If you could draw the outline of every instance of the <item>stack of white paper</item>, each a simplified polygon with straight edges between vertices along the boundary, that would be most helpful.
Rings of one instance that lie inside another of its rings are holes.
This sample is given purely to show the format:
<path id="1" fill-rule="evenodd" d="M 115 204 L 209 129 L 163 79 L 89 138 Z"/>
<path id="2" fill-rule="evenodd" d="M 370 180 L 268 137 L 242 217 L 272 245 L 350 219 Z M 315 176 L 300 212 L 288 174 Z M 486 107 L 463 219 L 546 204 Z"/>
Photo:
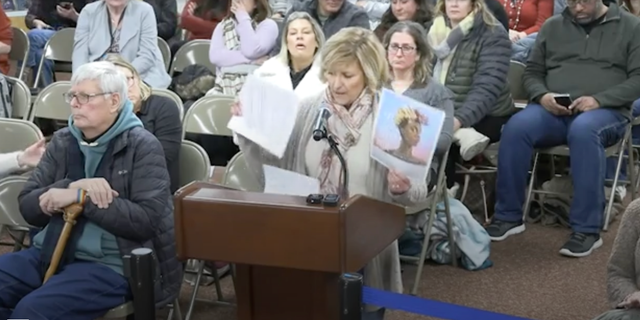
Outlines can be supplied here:
<path id="1" fill-rule="evenodd" d="M 277 194 L 298 196 L 302 196 L 306 197 L 310 194 L 318 194 L 320 187 L 318 179 L 309 177 L 305 175 L 271 166 L 267 165 L 263 165 L 265 184 L 264 193 L 271 194 Z"/>
<path id="2" fill-rule="evenodd" d="M 294 92 L 280 87 L 253 75 L 249 75 L 239 95 L 239 99 L 242 106 L 242 117 L 232 117 L 227 127 L 236 133 L 241 135 L 257 144 L 274 155 L 281 158 L 285 151 L 296 120 L 298 108 L 298 100 Z"/>

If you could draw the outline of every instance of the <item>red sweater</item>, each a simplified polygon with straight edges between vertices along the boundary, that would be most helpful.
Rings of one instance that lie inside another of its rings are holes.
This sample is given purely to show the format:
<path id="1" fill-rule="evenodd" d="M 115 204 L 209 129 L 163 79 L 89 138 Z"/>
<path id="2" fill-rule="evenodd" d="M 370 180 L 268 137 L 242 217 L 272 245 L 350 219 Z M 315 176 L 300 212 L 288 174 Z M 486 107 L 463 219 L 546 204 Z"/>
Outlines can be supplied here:
<path id="1" fill-rule="evenodd" d="M 180 22 L 181 28 L 186 30 L 189 32 L 188 36 L 188 40 L 202 39 L 211 40 L 214 29 L 222 19 L 211 17 L 207 12 L 206 17 L 196 16 L 190 13 L 188 9 L 191 4 L 197 6 L 199 5 L 197 0 L 189 0 L 185 5 L 182 11 Z"/>
<path id="2" fill-rule="evenodd" d="M 0 42 L 1 42 L 10 46 L 12 45 L 13 36 L 13 32 L 11 26 L 11 22 L 1 5 L 0 7 Z M 7 75 L 9 72 L 9 59 L 8 54 L 0 54 L 0 73 Z"/>
<path id="3" fill-rule="evenodd" d="M 528 35 L 539 31 L 542 25 L 548 18 L 552 16 L 554 7 L 554 0 L 515 0 L 515 4 L 514 8 L 511 8 L 511 0 L 504 0 L 503 4 L 509 17 L 509 28 L 516 31 L 525 33 Z M 520 8 L 520 13 L 518 17 L 518 8 Z"/>

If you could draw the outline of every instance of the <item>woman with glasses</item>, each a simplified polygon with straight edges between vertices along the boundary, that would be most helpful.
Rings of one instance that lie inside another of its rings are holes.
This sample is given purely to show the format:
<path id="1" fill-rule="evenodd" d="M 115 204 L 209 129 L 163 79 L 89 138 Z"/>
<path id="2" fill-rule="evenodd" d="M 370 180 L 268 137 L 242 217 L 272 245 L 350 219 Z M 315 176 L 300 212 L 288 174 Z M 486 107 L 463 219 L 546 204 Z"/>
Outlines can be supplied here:
<path id="1" fill-rule="evenodd" d="M 175 192 L 179 187 L 179 156 L 182 138 L 182 127 L 180 109 L 172 99 L 163 96 L 153 95 L 152 90 L 148 85 L 141 80 L 140 76 L 134 67 L 120 56 L 116 55 L 109 55 L 106 60 L 113 63 L 122 74 L 127 78 L 128 84 L 128 98 L 133 104 L 133 111 L 142 122 L 145 129 L 153 134 L 161 143 L 164 151 L 166 163 L 171 180 L 171 193 Z"/>
<path id="2" fill-rule="evenodd" d="M 502 127 L 516 110 L 513 103 L 507 83 L 507 77 L 510 65 L 511 45 L 507 32 L 486 7 L 483 0 L 440 0 L 436 7 L 436 17 L 428 35 L 428 41 L 434 50 L 436 61 L 433 71 L 433 78 L 451 90 L 454 95 L 454 143 L 450 152 L 447 164 L 447 186 L 452 189 L 455 184 L 455 163 L 461 158 L 467 162 L 484 151 L 488 144 L 499 141 Z M 455 195 L 455 188 L 450 192 Z"/>
<path id="3" fill-rule="evenodd" d="M 389 7 L 382 16 L 379 25 L 375 28 L 374 32 L 378 38 L 382 41 L 388 30 L 395 24 L 400 21 L 413 21 L 428 29 L 433 20 L 433 5 L 431 4 L 432 0 L 392 0 Z"/>
<path id="4" fill-rule="evenodd" d="M 420 24 L 410 21 L 404 21 L 394 24 L 384 36 L 383 44 L 387 49 L 387 57 L 391 70 L 391 80 L 388 87 L 397 92 L 427 105 L 443 110 L 446 116 L 436 147 L 435 154 L 432 161 L 428 180 L 431 188 L 436 184 L 436 175 L 441 159 L 449 149 L 452 141 L 453 129 L 453 94 L 443 85 L 431 77 L 430 62 L 432 58 L 432 52 L 426 41 L 426 32 Z M 399 130 L 407 130 L 407 121 L 400 121 Z"/>

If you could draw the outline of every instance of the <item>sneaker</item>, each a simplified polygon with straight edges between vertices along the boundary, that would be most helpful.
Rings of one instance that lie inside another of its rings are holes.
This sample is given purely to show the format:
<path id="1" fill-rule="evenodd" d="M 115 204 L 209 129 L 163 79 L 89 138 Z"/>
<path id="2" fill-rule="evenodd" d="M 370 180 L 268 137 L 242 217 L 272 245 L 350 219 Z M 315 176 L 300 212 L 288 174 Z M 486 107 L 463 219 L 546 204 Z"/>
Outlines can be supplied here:
<path id="1" fill-rule="evenodd" d="M 451 188 L 447 189 L 447 194 L 449 198 L 457 198 L 457 195 L 460 187 L 459 183 L 456 182 Z"/>
<path id="2" fill-rule="evenodd" d="M 569 240 L 562 247 L 559 252 L 562 255 L 570 257 L 585 257 L 589 255 L 596 249 L 602 246 L 603 242 L 599 235 L 600 234 L 590 234 L 577 232 L 573 232 L 571 235 Z"/>
<path id="3" fill-rule="evenodd" d="M 507 237 L 521 233 L 525 231 L 525 226 L 523 222 L 510 222 L 494 219 L 491 223 L 485 227 L 485 229 L 489 235 L 492 241 L 504 241 Z"/>
<path id="4" fill-rule="evenodd" d="M 454 137 L 457 141 L 460 147 L 460 154 L 461 158 L 465 161 L 469 161 L 475 157 L 480 154 L 486 149 L 490 142 L 489 138 L 479 133 L 473 128 L 462 128 L 454 133 Z"/>
<path id="5" fill-rule="evenodd" d="M 614 197 L 614 201 L 616 201 L 620 203 L 622 203 L 626 196 L 627 192 L 626 186 L 618 185 L 614 190 L 611 187 L 609 187 L 605 186 L 605 196 L 608 200 L 611 195 L 612 191 L 613 190 L 615 198 Z"/>

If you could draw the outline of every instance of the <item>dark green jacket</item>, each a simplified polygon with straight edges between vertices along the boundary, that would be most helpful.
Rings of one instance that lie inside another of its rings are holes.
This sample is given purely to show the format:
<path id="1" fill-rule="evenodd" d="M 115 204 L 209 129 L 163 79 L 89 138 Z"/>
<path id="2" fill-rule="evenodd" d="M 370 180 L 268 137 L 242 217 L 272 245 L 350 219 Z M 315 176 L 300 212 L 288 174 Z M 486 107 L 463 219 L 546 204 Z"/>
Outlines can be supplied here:
<path id="1" fill-rule="evenodd" d="M 592 96 L 598 101 L 601 107 L 617 109 L 629 116 L 631 103 L 640 97 L 640 19 L 621 9 L 612 2 L 602 23 L 593 28 L 588 35 L 580 25 L 574 21 L 567 9 L 562 14 L 549 18 L 539 32 L 524 73 L 524 84 L 532 101 L 537 101 L 546 93 L 569 93 L 573 99 L 583 96 Z"/>
<path id="2" fill-rule="evenodd" d="M 511 54 L 511 44 L 506 31 L 502 26 L 487 27 L 479 14 L 475 19 L 475 23 L 471 31 L 457 46 L 447 73 L 445 84 L 454 94 L 455 116 L 461 123 L 462 127 L 470 127 L 476 124 L 488 115 L 503 116 L 512 114 L 516 111 L 511 96 L 507 80 Z"/>

